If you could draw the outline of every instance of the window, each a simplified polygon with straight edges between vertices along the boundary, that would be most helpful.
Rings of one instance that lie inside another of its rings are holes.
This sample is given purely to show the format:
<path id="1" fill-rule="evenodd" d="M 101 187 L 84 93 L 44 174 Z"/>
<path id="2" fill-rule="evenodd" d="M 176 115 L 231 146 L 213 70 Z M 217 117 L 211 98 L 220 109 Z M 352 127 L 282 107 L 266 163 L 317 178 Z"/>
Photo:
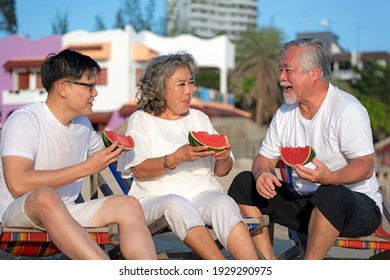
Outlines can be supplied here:
<path id="1" fill-rule="evenodd" d="M 140 84 L 140 80 L 143 74 L 144 74 L 144 70 L 139 68 L 137 68 L 136 71 L 136 86 L 138 87 Z"/>
<path id="2" fill-rule="evenodd" d="M 22 90 L 29 89 L 29 83 L 30 73 L 19 73 L 18 76 L 18 90 Z"/>
<path id="3" fill-rule="evenodd" d="M 102 68 L 101 71 L 100 76 L 99 74 L 97 85 L 107 85 L 107 70 L 106 68 Z"/>
<path id="4" fill-rule="evenodd" d="M 43 88 L 42 82 L 41 80 L 41 76 L 40 72 L 37 72 L 36 75 L 36 88 L 38 89 Z"/>

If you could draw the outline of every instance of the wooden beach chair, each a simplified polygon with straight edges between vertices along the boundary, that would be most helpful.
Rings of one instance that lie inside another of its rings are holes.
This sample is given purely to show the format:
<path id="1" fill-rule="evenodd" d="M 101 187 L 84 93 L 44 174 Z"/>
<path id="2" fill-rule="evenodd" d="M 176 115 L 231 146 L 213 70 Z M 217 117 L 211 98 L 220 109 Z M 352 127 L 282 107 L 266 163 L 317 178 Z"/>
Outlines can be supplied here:
<path id="1" fill-rule="evenodd" d="M 2 227 L 0 222 L 0 250 L 12 255 L 16 258 L 21 258 L 25 257 L 32 258 L 40 258 L 49 257 L 57 254 L 61 254 L 60 250 L 55 246 L 47 232 L 30 228 Z M 119 256 L 119 249 L 118 228 L 116 224 L 110 224 L 105 227 L 86 228 L 90 235 L 108 254 L 113 260 Z M 77 202 L 81 202 L 84 201 L 84 197 L 90 199 L 94 199 L 98 197 L 98 192 L 100 188 L 99 184 L 101 175 L 98 174 L 90 176 L 90 183 L 87 189 L 83 189 L 84 193 L 79 196 Z M 63 258 L 65 259 L 68 257 L 59 255 L 59 258 Z"/>
<path id="2" fill-rule="evenodd" d="M 383 215 L 383 219 L 382 224 L 372 235 L 368 236 L 354 238 L 338 237 L 333 247 L 338 247 L 350 249 L 373 250 L 373 254 L 368 259 L 390 259 L 390 233 L 384 227 L 390 225 L 390 208 L 389 203 L 386 198 L 386 187 L 382 186 L 379 189 L 382 195 Z M 289 237 L 293 240 L 295 245 L 278 256 L 278 259 L 298 259 L 304 257 L 307 241 L 307 235 L 288 229 Z M 285 182 L 291 182 L 291 168 L 285 165 L 283 161 L 279 160 L 278 164 L 281 180 Z M 273 225 L 271 222 L 271 228 Z"/>
<path id="3" fill-rule="evenodd" d="M 130 190 L 132 184 L 133 178 L 126 179 L 121 176 L 120 172 L 118 172 L 115 164 L 110 164 L 108 168 L 109 172 L 104 172 L 100 174 L 104 176 L 104 182 L 110 182 L 110 185 L 105 186 L 104 183 L 100 185 L 104 195 L 109 195 L 121 193 L 128 194 Z M 251 234 L 252 235 L 256 235 L 264 227 L 269 225 L 269 219 L 267 215 L 256 218 L 245 218 L 244 220 Z M 200 259 L 197 255 L 191 251 L 171 252 L 158 252 L 159 259 Z M 171 232 L 169 226 L 164 217 L 161 218 L 148 226 L 152 236 L 155 236 L 159 234 Z M 212 228 L 208 227 L 209 230 L 214 239 L 221 250 L 224 248 L 218 241 Z M 257 252 L 261 259 L 265 259 L 259 251 Z M 115 179 L 115 182 L 112 180 Z"/>

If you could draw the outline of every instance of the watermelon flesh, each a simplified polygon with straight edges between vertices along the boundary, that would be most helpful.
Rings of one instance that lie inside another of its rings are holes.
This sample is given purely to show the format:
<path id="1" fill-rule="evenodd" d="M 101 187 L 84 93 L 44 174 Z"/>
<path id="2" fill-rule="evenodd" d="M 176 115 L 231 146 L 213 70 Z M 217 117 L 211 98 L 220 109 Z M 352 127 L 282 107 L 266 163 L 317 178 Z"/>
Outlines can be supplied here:
<path id="1" fill-rule="evenodd" d="M 228 144 L 228 140 L 226 135 L 212 134 L 207 133 L 209 132 L 203 131 L 190 131 L 188 135 L 189 142 L 191 146 L 209 146 L 208 150 L 218 151 L 216 152 L 221 151 L 225 149 Z"/>
<path id="2" fill-rule="evenodd" d="M 303 147 L 280 147 L 281 156 L 286 165 L 292 166 L 296 164 L 304 165 L 310 162 L 315 158 L 316 154 L 314 149 L 310 146 L 307 146 Z"/>
<path id="3" fill-rule="evenodd" d="M 134 149 L 135 145 L 134 141 L 132 137 L 128 135 L 124 135 L 118 134 L 112 131 L 103 131 L 102 134 L 103 141 L 105 146 L 107 147 L 111 145 L 112 145 L 112 143 L 116 141 L 118 142 L 118 146 L 123 146 L 125 152 L 130 151 Z"/>

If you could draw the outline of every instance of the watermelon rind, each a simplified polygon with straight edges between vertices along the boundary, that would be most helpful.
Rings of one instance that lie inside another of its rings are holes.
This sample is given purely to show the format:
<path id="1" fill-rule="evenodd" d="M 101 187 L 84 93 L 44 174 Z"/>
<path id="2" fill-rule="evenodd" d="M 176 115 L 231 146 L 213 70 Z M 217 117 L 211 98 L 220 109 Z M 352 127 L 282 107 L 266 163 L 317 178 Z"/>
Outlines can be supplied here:
<path id="1" fill-rule="evenodd" d="M 102 134 L 102 138 L 105 146 L 108 147 L 113 143 L 109 138 L 106 133 L 106 131 L 103 131 Z"/>
<path id="2" fill-rule="evenodd" d="M 289 166 L 294 166 L 292 165 L 298 164 L 305 165 L 310 162 L 315 158 L 316 154 L 314 149 L 310 146 L 306 146 L 302 147 L 280 147 L 281 157 L 285 164 Z"/>
<path id="3" fill-rule="evenodd" d="M 188 135 L 189 144 L 192 146 L 206 146 L 210 147 L 207 149 L 210 150 L 218 152 L 223 150 L 227 148 L 226 147 L 228 142 L 227 136 L 225 135 L 221 135 L 215 134 L 216 136 L 221 137 L 225 137 L 225 145 L 221 146 L 211 146 L 208 144 L 202 143 L 199 139 L 198 140 L 194 134 L 199 133 L 191 130 Z M 209 135 L 213 136 L 210 134 L 209 134 Z"/>
<path id="4" fill-rule="evenodd" d="M 131 136 L 116 134 L 115 132 L 111 131 L 103 131 L 102 133 L 102 137 L 104 145 L 107 147 L 109 147 L 115 140 L 110 139 L 109 133 L 110 134 L 117 136 L 115 137 L 120 137 L 120 136 L 128 138 L 130 137 L 131 141 L 132 141 L 133 145 L 129 146 L 126 146 L 122 143 L 120 143 L 118 144 L 123 146 L 124 153 L 130 151 L 134 149 L 134 140 L 131 137 Z"/>

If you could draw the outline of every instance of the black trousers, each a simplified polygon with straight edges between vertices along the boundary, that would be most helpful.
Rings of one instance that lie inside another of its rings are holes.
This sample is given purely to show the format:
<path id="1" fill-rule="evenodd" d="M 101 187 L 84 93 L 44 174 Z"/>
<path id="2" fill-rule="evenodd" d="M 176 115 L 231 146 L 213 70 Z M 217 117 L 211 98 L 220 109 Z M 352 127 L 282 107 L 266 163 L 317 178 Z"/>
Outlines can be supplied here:
<path id="1" fill-rule="evenodd" d="M 342 185 L 321 185 L 313 195 L 301 195 L 296 192 L 292 185 L 281 181 L 283 187 L 276 187 L 277 194 L 272 199 L 266 199 L 259 195 L 256 189 L 254 177 L 250 171 L 243 171 L 235 177 L 228 191 L 228 195 L 230 196 L 239 204 L 254 206 L 258 207 L 262 213 L 269 216 L 271 222 L 279 224 L 302 233 L 307 234 L 310 217 L 313 208 L 317 207 L 321 212 L 340 233 L 340 236 L 347 237 L 354 237 L 370 235 L 378 228 L 382 220 L 382 216 L 379 208 L 373 200 L 363 193 L 355 192 Z"/>

